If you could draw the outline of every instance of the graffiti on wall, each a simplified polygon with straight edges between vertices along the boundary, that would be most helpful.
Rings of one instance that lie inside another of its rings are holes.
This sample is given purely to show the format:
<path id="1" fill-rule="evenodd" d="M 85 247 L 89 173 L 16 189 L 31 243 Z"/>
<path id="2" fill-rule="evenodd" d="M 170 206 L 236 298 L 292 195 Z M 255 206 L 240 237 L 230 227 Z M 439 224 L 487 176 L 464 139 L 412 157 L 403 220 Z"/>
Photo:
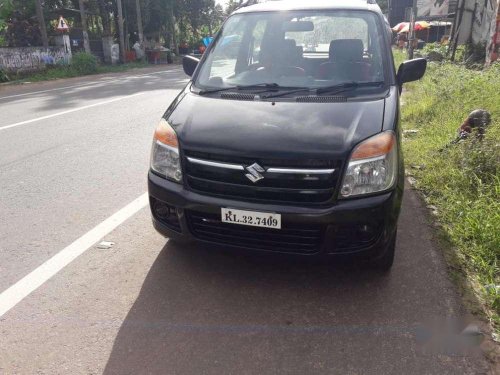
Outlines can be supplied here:
<path id="1" fill-rule="evenodd" d="M 0 49 L 0 67 L 7 71 L 31 71 L 43 69 L 46 65 L 63 64 L 68 64 L 72 54 L 66 52 L 65 47 L 61 46 L 62 47 L 51 47 L 47 49 L 40 47 L 1 48 Z"/>

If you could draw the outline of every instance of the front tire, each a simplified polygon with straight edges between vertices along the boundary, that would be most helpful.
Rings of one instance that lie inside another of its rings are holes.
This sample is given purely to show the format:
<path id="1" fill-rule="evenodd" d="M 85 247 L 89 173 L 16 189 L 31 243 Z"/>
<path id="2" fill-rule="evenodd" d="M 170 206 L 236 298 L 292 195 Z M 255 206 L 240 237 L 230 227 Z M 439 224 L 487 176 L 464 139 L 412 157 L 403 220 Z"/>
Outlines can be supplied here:
<path id="1" fill-rule="evenodd" d="M 381 257 L 380 257 L 373 260 L 372 263 L 373 268 L 379 271 L 384 273 L 389 272 L 393 264 L 394 260 L 396 244 L 397 228 L 384 253 Z"/>

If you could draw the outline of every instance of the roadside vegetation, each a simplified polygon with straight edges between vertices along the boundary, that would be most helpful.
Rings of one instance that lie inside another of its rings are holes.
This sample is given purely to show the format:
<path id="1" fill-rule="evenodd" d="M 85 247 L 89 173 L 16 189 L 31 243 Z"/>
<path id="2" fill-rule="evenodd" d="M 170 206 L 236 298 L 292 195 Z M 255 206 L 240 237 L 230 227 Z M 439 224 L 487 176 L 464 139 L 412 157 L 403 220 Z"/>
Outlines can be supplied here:
<path id="1" fill-rule="evenodd" d="M 415 185 L 424 195 L 428 206 L 434 214 L 453 250 L 454 260 L 470 282 L 476 294 L 484 305 L 488 316 L 498 334 L 500 326 L 500 117 L 500 63 L 483 70 L 471 70 L 462 65 L 447 62 L 437 63 L 428 64 L 426 76 L 420 81 L 408 85 L 403 101 L 402 121 L 405 132 L 404 143 L 407 172 L 414 180 Z M 479 140 L 474 134 L 455 144 L 450 143 L 457 138 L 457 130 L 472 110 L 484 109 L 490 112 L 492 120 L 483 139 Z M 401 52 L 395 52 L 395 59 L 398 63 L 405 58 Z"/>
<path id="2" fill-rule="evenodd" d="M 84 75 L 108 73 L 119 72 L 137 68 L 151 67 L 151 65 L 140 61 L 117 65 L 100 65 L 97 60 L 93 55 L 81 52 L 73 55 L 71 65 L 48 65 L 47 68 L 41 71 L 32 73 L 24 72 L 26 73 L 20 72 L 16 74 L 12 74 L 6 75 L 4 82 L 10 81 L 12 83 L 35 82 L 58 79 L 75 77 Z M 0 70 L 0 82 L 2 82 L 2 73 Z"/>

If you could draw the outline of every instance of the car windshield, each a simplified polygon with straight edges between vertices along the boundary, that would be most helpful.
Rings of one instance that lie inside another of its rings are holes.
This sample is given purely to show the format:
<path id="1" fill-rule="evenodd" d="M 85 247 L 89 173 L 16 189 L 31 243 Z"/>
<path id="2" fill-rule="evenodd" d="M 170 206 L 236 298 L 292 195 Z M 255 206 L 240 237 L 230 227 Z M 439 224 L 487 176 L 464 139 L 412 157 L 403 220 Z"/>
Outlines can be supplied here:
<path id="1" fill-rule="evenodd" d="M 384 31 L 376 14 L 368 11 L 343 10 L 333 11 L 315 11 L 306 10 L 300 11 L 245 13 L 231 16 L 224 25 L 202 66 L 194 85 L 205 90 L 268 84 L 280 87 L 293 88 L 320 88 L 350 82 L 360 82 L 367 83 L 384 81 L 384 67 L 382 35 Z M 370 84 L 358 87 L 378 87 Z"/>

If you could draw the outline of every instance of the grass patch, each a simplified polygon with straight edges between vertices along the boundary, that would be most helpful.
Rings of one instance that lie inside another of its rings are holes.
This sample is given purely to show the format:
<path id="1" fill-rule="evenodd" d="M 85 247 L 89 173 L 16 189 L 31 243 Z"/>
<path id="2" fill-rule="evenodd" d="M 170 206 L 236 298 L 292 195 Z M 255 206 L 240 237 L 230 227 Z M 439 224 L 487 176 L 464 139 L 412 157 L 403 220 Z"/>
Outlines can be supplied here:
<path id="1" fill-rule="evenodd" d="M 396 70 L 397 71 L 399 67 L 404 61 L 408 59 L 407 56 L 407 54 L 405 50 L 402 50 L 393 48 L 393 52 L 394 62 Z"/>
<path id="2" fill-rule="evenodd" d="M 402 110 L 403 129 L 417 129 L 417 133 L 410 134 L 403 139 L 407 171 L 416 178 L 416 185 L 424 194 L 429 204 L 437 207 L 437 218 L 456 252 L 456 259 L 486 308 L 489 318 L 498 333 L 500 326 L 500 206 L 500 89 L 500 63 L 482 71 L 470 70 L 462 66 L 448 63 L 429 63 L 426 75 L 423 80 L 409 85 L 405 97 L 405 104 Z M 482 142 L 473 137 L 454 145 L 445 148 L 457 135 L 457 129 L 471 111 L 479 108 L 486 109 L 492 114 L 492 121 Z"/>
<path id="3" fill-rule="evenodd" d="M 48 66 L 45 70 L 34 73 L 27 73 L 9 74 L 10 82 L 12 83 L 37 82 L 51 80 L 81 76 L 87 74 L 83 74 L 78 70 L 69 65 Z M 150 67 L 150 64 L 143 62 L 132 62 L 130 63 L 115 65 L 98 65 L 96 70 L 89 74 L 96 74 L 120 72 L 140 68 Z"/>

